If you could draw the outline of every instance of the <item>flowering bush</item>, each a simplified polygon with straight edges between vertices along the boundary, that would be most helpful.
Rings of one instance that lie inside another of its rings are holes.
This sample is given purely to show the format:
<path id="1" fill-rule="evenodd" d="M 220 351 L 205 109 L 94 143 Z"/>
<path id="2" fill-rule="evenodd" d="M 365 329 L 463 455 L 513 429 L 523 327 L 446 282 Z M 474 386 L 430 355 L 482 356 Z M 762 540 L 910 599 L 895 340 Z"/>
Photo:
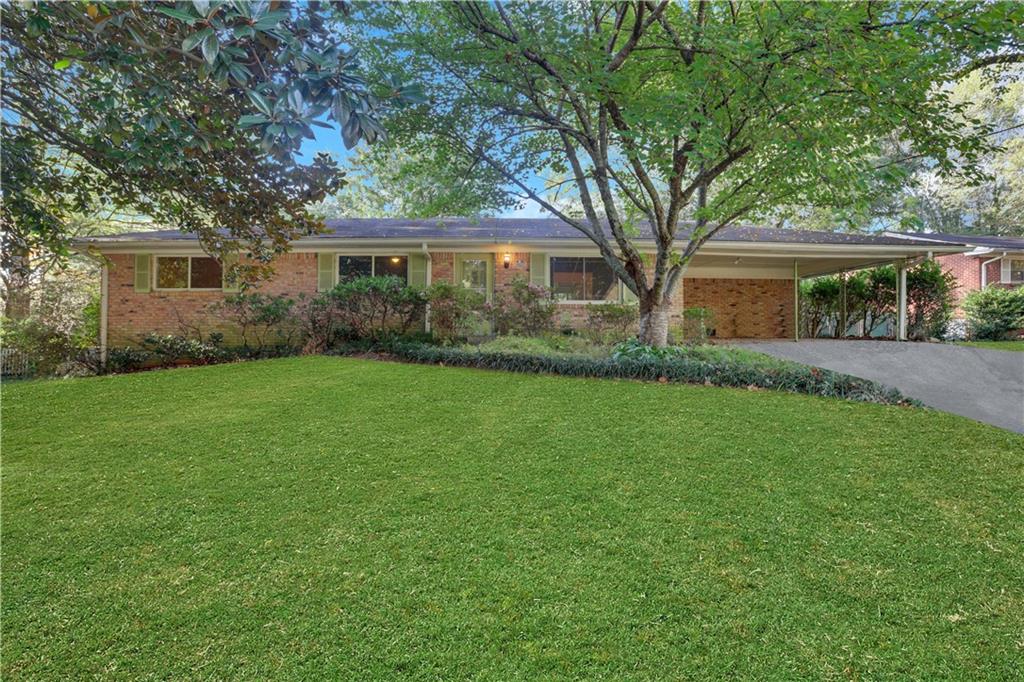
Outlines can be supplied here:
<path id="1" fill-rule="evenodd" d="M 552 329 L 553 321 L 556 309 L 553 304 L 550 290 L 544 286 L 531 283 L 522 277 L 516 277 L 510 283 L 506 290 L 496 296 L 494 301 L 486 307 L 494 322 L 495 332 L 502 335 L 535 336 Z"/>
<path id="2" fill-rule="evenodd" d="M 424 292 L 430 307 L 430 328 L 434 337 L 441 342 L 448 343 L 465 336 L 468 332 L 473 314 L 483 305 L 484 299 L 480 293 L 451 283 L 441 281 L 433 284 Z"/>

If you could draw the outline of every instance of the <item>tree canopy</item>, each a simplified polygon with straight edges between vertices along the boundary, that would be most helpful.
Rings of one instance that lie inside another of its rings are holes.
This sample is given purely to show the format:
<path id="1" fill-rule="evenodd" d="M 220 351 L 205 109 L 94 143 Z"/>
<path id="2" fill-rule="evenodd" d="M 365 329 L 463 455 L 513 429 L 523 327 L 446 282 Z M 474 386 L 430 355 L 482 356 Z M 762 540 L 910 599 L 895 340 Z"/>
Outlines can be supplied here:
<path id="1" fill-rule="evenodd" d="M 664 344 L 670 299 L 693 256 L 716 231 L 734 222 L 765 217 L 782 204 L 847 205 L 861 201 L 878 183 L 893 187 L 905 176 L 899 165 L 878 166 L 884 139 L 895 134 L 908 152 L 930 158 L 936 174 L 980 177 L 979 162 L 991 149 L 985 121 L 962 125 L 968 107 L 940 87 L 962 72 L 1020 45 L 1024 8 L 1014 3 L 717 3 L 701 2 L 522 2 L 368 5 L 360 18 L 375 27 L 359 43 L 373 69 L 427 83 L 430 104 L 383 118 L 401 136 L 433 135 L 501 175 L 510 191 L 534 201 L 589 237 L 624 284 L 640 298 L 642 339 Z M 581 211 L 565 211 L 546 199 L 535 178 L 565 176 Z M 652 263 L 644 256 L 649 244 L 657 251 Z"/>
<path id="2" fill-rule="evenodd" d="M 313 127 L 337 124 L 346 145 L 375 141 L 384 134 L 377 116 L 389 107 L 420 100 L 419 90 L 394 79 L 367 81 L 354 53 L 345 45 L 345 7 L 329 3 L 304 3 L 195 0 L 191 2 L 37 2 L 5 4 L 2 18 L 4 140 L 17 140 L 17 155 L 34 154 L 32 164 L 20 166 L 19 173 L 37 173 L 35 180 L 77 202 L 87 193 L 93 201 L 146 214 L 158 223 L 196 233 L 210 252 L 244 248 L 266 262 L 285 248 L 291 238 L 317 230 L 320 223 L 307 207 L 342 185 L 341 171 L 324 155 L 303 165 L 295 155 L 304 139 L 313 137 Z M 69 238 L 59 215 L 46 216 L 46 205 L 28 206 L 26 197 L 16 197 L 4 187 L 4 230 L 21 233 L 23 242 L 45 243 L 60 253 Z M 46 167 L 52 159 L 73 158 L 71 173 Z"/>
<path id="3" fill-rule="evenodd" d="M 405 140 L 358 148 L 344 164 L 346 185 L 338 192 L 329 196 L 314 208 L 314 212 L 326 218 L 355 217 L 383 217 L 428 218 L 443 216 L 476 216 L 493 215 L 501 209 L 513 207 L 518 202 L 503 190 L 504 178 L 485 164 L 467 162 L 458 151 L 440 139 L 425 138 L 412 144 Z"/>

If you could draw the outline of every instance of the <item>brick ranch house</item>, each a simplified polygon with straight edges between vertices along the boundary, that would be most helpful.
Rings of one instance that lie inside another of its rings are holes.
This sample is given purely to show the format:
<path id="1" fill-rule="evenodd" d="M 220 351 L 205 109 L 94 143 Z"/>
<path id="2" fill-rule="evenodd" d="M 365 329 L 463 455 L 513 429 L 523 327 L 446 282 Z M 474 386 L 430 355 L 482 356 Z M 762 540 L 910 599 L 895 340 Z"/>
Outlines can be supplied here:
<path id="1" fill-rule="evenodd" d="M 945 271 L 953 274 L 958 285 L 955 295 L 957 302 L 956 316 L 962 318 L 964 314 L 960 304 L 968 293 L 988 286 L 1013 287 L 1024 285 L 1024 238 L 933 233 L 924 233 L 909 235 L 901 233 L 885 233 L 896 238 L 911 238 L 918 242 L 927 241 L 944 245 L 960 245 L 970 249 L 960 253 L 936 256 L 936 260 Z"/>
<path id="2" fill-rule="evenodd" d="M 562 325 L 578 327 L 585 322 L 587 305 L 633 300 L 631 293 L 616 280 L 592 243 L 578 231 L 556 219 L 345 219 L 328 221 L 325 232 L 294 241 L 290 252 L 275 261 L 275 276 L 257 289 L 266 294 L 309 295 L 330 289 L 345 278 L 363 275 L 396 275 L 419 287 L 442 280 L 476 288 L 490 299 L 518 276 L 552 288 Z M 794 338 L 797 333 L 796 284 L 803 278 L 896 262 L 902 269 L 927 255 L 961 252 L 966 247 L 887 236 L 871 236 L 738 226 L 721 230 L 697 254 L 673 300 L 677 315 L 685 308 L 703 307 L 713 310 L 716 335 L 721 338 Z M 105 256 L 101 288 L 101 347 L 135 344 L 148 333 L 180 334 L 182 320 L 197 324 L 205 331 L 224 330 L 211 315 L 210 306 L 235 291 L 223 280 L 221 264 L 203 252 L 196 237 L 172 229 L 88 238 L 78 243 L 78 248 Z M 654 252 L 652 241 L 638 244 Z"/>

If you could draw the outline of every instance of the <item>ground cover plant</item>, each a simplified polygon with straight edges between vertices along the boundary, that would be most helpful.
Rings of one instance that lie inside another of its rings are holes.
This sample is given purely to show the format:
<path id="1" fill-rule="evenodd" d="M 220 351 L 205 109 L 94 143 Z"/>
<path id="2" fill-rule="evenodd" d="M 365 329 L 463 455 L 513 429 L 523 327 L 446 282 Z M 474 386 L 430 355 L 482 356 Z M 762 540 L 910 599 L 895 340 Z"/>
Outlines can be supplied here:
<path id="1" fill-rule="evenodd" d="M 4 389 L 3 679 L 82 677 L 115 678 L 655 678 L 670 673 L 681 678 L 1018 678 L 1024 671 L 1019 639 L 1024 628 L 1022 437 L 940 412 L 741 390 L 523 375 L 311 356 L 78 380 L 24 382 Z M 638 422 L 625 414 L 652 410 L 664 418 Z"/>
<path id="2" fill-rule="evenodd" d="M 374 357 L 418 363 L 526 373 L 609 379 L 626 379 L 764 389 L 893 405 L 919 405 L 917 401 L 906 397 L 897 390 L 872 381 L 794 362 L 751 358 L 762 354 L 718 351 L 711 358 L 688 354 L 686 348 L 645 346 L 636 342 L 620 344 L 609 358 L 569 353 L 545 353 L 502 351 L 437 346 L 399 339 L 385 344 L 358 344 L 339 346 L 334 352 L 340 355 L 363 355 L 368 352 Z M 626 354 L 619 351 L 622 346 L 630 348 Z"/>

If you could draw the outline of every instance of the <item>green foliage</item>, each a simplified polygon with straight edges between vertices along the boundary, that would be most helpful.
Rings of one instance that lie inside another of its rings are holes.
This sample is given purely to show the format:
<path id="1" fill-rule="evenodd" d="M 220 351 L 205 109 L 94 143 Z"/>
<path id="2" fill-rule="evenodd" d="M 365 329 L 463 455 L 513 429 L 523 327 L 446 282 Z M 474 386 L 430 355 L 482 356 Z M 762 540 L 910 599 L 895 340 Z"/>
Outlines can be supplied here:
<path id="1" fill-rule="evenodd" d="M 466 346 L 466 350 L 477 350 L 490 353 L 504 353 L 555 356 L 567 356 L 571 355 L 595 357 L 608 357 L 608 349 L 604 346 L 596 344 L 587 337 L 550 333 L 539 336 L 500 336 L 475 346 Z"/>
<path id="2" fill-rule="evenodd" d="M 55 374 L 61 366 L 75 357 L 80 349 L 72 335 L 38 317 L 32 317 L 20 320 L 3 319 L 0 331 L 0 346 L 18 351 L 29 358 L 35 374 L 46 376 Z"/>
<path id="3" fill-rule="evenodd" d="M 152 358 L 152 353 L 138 348 L 130 347 L 116 347 L 108 349 L 105 371 L 112 373 L 123 373 L 135 371 L 143 368 Z"/>
<path id="4" fill-rule="evenodd" d="M 5 5 L 2 19 L 4 141 L 28 139 L 49 152 L 30 151 L 39 162 L 35 174 L 47 182 L 37 190 L 65 204 L 80 203 L 84 191 L 105 206 L 142 212 L 162 224 L 197 233 L 211 252 L 227 252 L 243 245 L 263 262 L 287 247 L 288 239 L 316 230 L 320 222 L 306 207 L 341 187 L 341 173 L 324 154 L 305 166 L 294 157 L 303 142 L 313 137 L 313 128 L 335 122 L 348 148 L 361 139 L 371 143 L 384 135 L 378 116 L 383 109 L 422 101 L 422 92 L 394 78 L 367 84 L 355 54 L 343 43 L 345 13 L 332 3 L 211 2 L 207 3 L 31 2 Z M 58 207 L 44 206 L 41 216 L 37 205 L 12 207 L 26 235 L 47 240 L 56 253 L 66 245 Z M 70 159 L 72 172 L 52 168 L 56 161 Z"/>
<path id="5" fill-rule="evenodd" d="M 682 325 L 674 333 L 675 341 L 691 341 L 702 342 L 715 334 L 716 328 L 715 314 L 711 308 L 701 307 L 690 307 L 684 309 L 682 313 Z"/>
<path id="6" fill-rule="evenodd" d="M 484 304 L 484 297 L 478 292 L 443 281 L 432 283 L 424 293 L 430 308 L 430 327 L 432 335 L 443 343 L 450 343 L 467 335 L 471 330 L 473 315 Z"/>
<path id="7" fill-rule="evenodd" d="M 957 287 L 955 276 L 951 273 L 944 272 L 939 264 L 932 260 L 928 260 L 907 271 L 908 329 L 908 337 L 912 339 L 925 340 L 944 337 L 955 306 L 953 299 L 954 292 Z"/>
<path id="8" fill-rule="evenodd" d="M 504 179 L 492 169 L 468 162 L 457 145 L 436 137 L 398 142 L 382 142 L 369 147 L 359 147 L 346 162 L 346 183 L 342 190 L 322 201 L 313 211 L 325 218 L 360 217 L 434 218 L 441 216 L 480 216 L 493 214 L 499 210 L 513 207 L 517 204 L 503 189 Z"/>
<path id="9" fill-rule="evenodd" d="M 972 337 L 980 339 L 999 340 L 1005 338 L 1012 332 L 1024 328 L 1024 287 L 1008 288 L 991 286 L 968 293 L 965 299 L 963 305 L 969 324 Z"/>
<path id="10" fill-rule="evenodd" d="M 834 333 L 842 336 L 845 329 L 858 322 L 862 324 L 864 336 L 870 336 L 884 322 L 895 318 L 897 310 L 897 272 L 894 266 L 883 266 L 857 272 L 846 277 L 846 313 L 845 326 L 842 319 L 843 282 L 841 276 L 824 276 L 801 282 L 801 336 L 811 338 Z M 954 308 L 953 294 L 956 287 L 955 276 L 946 272 L 934 261 L 925 261 L 907 271 L 908 338 L 920 340 L 943 337 Z"/>
<path id="11" fill-rule="evenodd" d="M 821 335 L 825 330 L 826 325 L 837 318 L 841 304 L 841 282 L 839 276 L 826 276 L 800 282 L 800 306 L 801 336 L 807 338 L 815 338 Z"/>
<path id="12" fill-rule="evenodd" d="M 413 326 L 422 322 L 427 300 L 425 293 L 409 286 L 399 278 L 391 276 L 378 277 L 362 277 L 338 284 L 330 293 L 331 301 L 337 313 L 337 323 L 352 337 L 358 339 L 378 339 L 397 334 L 406 334 Z"/>
<path id="13" fill-rule="evenodd" d="M 594 358 L 576 355 L 560 355 L 473 351 L 459 348 L 400 342 L 384 344 L 381 349 L 401 359 L 417 363 L 499 370 L 524 373 L 542 373 L 576 377 L 632 379 L 767 389 L 886 404 L 918 404 L 894 389 L 866 380 L 822 369 L 791 363 L 777 364 L 772 366 L 743 362 L 712 362 L 688 357 L 683 353 L 659 347 L 648 347 L 647 354 L 606 358 Z M 343 346 L 337 352 L 347 352 Z"/>
<path id="14" fill-rule="evenodd" d="M 244 348 L 259 352 L 270 346 L 292 346 L 297 329 L 293 322 L 294 300 L 284 295 L 268 295 L 256 293 L 241 293 L 227 297 L 214 307 L 217 313 L 240 330 L 242 344 Z"/>
<path id="15" fill-rule="evenodd" d="M 652 312 L 668 304 L 691 258 L 718 229 L 737 220 L 758 220 L 782 205 L 843 206 L 862 204 L 873 191 L 894 190 L 907 175 L 901 167 L 878 163 L 885 141 L 896 139 L 905 154 L 923 157 L 937 175 L 980 179 L 980 160 L 993 149 L 985 122 L 964 126 L 965 103 L 950 98 L 944 86 L 970 62 L 1024 41 L 1024 6 L 1011 2 L 961 3 L 932 12 L 908 3 L 645 3 L 415 3 L 369 3 L 359 8 L 374 29 L 356 40 L 376 69 L 425 82 L 431 96 L 427 105 L 385 118 L 401 140 L 434 136 L 460 145 L 463 154 L 503 175 L 508 192 L 529 197 L 598 244 L 606 262 Z M 637 246 L 639 237 L 655 241 L 658 253 L 650 273 Z M 546 199 L 534 179 L 543 178 L 560 196 Z M 681 229 L 679 218 L 694 220 L 694 230 Z M 649 335 L 657 325 L 642 325 Z"/>
<path id="16" fill-rule="evenodd" d="M 162 366 L 167 367 L 182 363 L 204 365 L 223 361 L 229 358 L 230 354 L 224 349 L 212 343 L 179 335 L 164 335 L 150 334 L 143 339 L 141 345 L 143 350 Z"/>
<path id="17" fill-rule="evenodd" d="M 552 302 L 550 290 L 546 287 L 529 282 L 526 278 L 517 275 L 506 288 L 495 295 L 494 301 L 487 305 L 486 310 L 493 320 L 496 332 L 501 335 L 535 336 L 552 330 L 556 308 Z"/>
<path id="18" fill-rule="evenodd" d="M 600 303 L 587 306 L 587 320 L 584 334 L 590 337 L 595 343 L 612 343 L 622 341 L 636 335 L 639 318 L 638 306 L 634 304 L 620 303 Z"/>

